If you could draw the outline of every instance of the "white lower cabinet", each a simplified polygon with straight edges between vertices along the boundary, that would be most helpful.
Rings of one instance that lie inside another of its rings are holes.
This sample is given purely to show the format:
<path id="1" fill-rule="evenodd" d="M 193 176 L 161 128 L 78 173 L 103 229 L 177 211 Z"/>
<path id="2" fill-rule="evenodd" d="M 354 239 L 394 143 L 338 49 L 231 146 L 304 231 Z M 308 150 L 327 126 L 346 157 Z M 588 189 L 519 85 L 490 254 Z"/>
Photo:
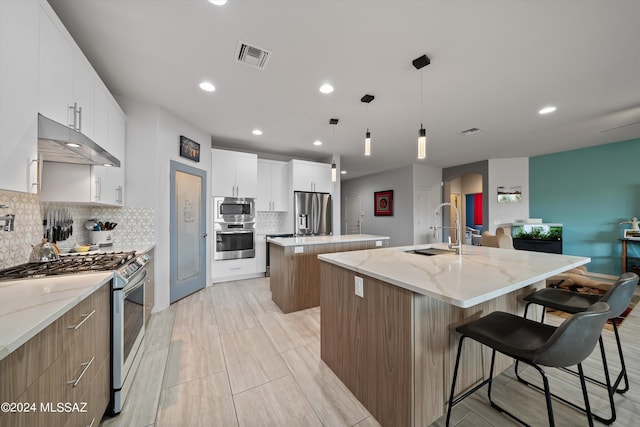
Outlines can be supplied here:
<path id="1" fill-rule="evenodd" d="M 234 280 L 258 276 L 256 258 L 245 258 L 243 259 L 212 261 L 212 280 L 214 283 Z"/>

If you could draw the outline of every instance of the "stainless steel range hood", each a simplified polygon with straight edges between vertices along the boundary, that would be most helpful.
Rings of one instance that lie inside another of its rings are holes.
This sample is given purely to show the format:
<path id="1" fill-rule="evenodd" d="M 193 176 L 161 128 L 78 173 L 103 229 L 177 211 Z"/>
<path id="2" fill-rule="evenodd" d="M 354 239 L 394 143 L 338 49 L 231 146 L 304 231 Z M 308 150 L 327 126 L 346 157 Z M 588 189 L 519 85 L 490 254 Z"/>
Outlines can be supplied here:
<path id="1" fill-rule="evenodd" d="M 85 135 L 67 126 L 52 120 L 38 113 L 38 155 L 45 161 L 91 165 L 95 165 L 120 167 L 120 161 L 115 157 Z"/>

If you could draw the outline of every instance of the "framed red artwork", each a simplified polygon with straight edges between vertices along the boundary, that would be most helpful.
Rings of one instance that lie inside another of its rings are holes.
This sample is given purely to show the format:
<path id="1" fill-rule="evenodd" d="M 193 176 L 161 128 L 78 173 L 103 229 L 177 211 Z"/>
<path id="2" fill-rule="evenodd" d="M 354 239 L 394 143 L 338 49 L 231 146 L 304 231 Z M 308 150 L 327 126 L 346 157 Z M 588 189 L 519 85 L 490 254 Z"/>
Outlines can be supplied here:
<path id="1" fill-rule="evenodd" d="M 388 190 L 386 191 L 374 192 L 374 216 L 393 216 L 393 190 Z"/>

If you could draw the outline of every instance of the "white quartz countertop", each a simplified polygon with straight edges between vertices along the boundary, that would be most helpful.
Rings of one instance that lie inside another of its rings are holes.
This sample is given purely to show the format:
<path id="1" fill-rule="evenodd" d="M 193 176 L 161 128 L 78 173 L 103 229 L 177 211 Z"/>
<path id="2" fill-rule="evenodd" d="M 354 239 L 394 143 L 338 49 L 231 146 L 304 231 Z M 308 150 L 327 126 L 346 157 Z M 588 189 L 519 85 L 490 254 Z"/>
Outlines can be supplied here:
<path id="1" fill-rule="evenodd" d="M 95 273 L 59 276 L 52 276 L 34 279 L 28 279 L 0 282 L 0 361 L 27 341 L 43 330 L 113 277 L 113 272 L 100 272 Z"/>
<path id="2" fill-rule="evenodd" d="M 426 244 L 421 245 L 325 254 L 318 255 L 319 259 L 401 287 L 417 293 L 429 296 L 461 308 L 467 308 L 511 292 L 589 262 L 591 258 L 467 245 L 463 245 L 463 254 L 459 256 L 454 253 L 430 256 L 408 253 L 409 250 L 432 248 L 448 249 L 447 244 Z"/>
<path id="3" fill-rule="evenodd" d="M 377 240 L 388 240 L 389 236 L 381 236 L 365 234 L 349 234 L 347 235 L 310 236 L 304 236 L 284 238 L 270 238 L 269 241 L 280 246 L 300 246 L 321 244 L 340 243 Z"/>

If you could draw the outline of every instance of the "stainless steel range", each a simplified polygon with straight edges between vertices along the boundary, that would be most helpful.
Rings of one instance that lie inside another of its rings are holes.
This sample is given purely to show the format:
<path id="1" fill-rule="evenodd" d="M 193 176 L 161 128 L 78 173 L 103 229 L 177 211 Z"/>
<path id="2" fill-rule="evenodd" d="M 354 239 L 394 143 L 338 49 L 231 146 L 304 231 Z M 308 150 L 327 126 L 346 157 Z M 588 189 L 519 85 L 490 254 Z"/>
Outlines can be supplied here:
<path id="1" fill-rule="evenodd" d="M 143 353 L 145 328 L 144 311 L 144 284 L 147 273 L 145 267 L 151 260 L 150 256 L 145 254 L 137 256 L 133 251 L 61 255 L 59 260 L 43 262 L 32 262 L 0 270 L 0 281 L 43 277 L 56 275 L 77 274 L 105 271 L 113 271 L 111 308 L 112 312 L 111 334 L 112 388 L 109 410 L 113 415 L 120 412 Z"/>
<path id="2" fill-rule="evenodd" d="M 31 262 L 0 270 L 0 281 L 42 277 L 56 275 L 88 273 L 115 270 L 130 262 L 135 256 L 135 251 L 129 252 L 113 252 L 101 253 L 61 255 L 59 260 L 44 262 Z"/>
<path id="3" fill-rule="evenodd" d="M 145 320 L 144 301 L 144 285 L 147 272 L 145 267 L 151 260 L 149 255 L 143 254 L 116 270 L 114 275 L 112 301 L 112 390 L 110 406 L 110 411 L 114 414 L 120 413 L 138 367 L 144 351 Z"/>

